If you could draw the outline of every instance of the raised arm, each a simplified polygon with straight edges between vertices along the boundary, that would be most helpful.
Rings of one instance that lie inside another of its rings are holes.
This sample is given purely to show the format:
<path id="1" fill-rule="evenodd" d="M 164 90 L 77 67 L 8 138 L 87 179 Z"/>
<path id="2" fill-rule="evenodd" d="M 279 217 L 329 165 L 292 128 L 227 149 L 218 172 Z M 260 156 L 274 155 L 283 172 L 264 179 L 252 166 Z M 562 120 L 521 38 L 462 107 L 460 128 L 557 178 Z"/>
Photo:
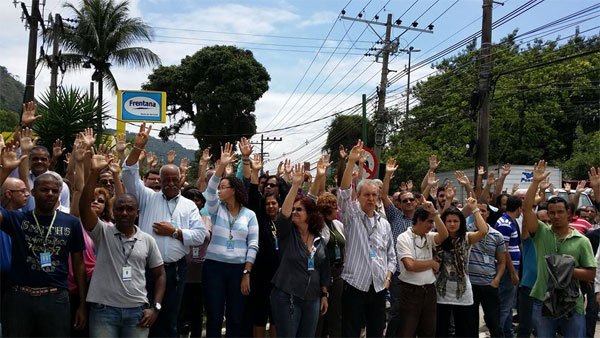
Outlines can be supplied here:
<path id="1" fill-rule="evenodd" d="M 393 204 L 389 197 L 389 189 L 391 180 L 394 174 L 398 167 L 395 159 L 388 159 L 386 165 L 386 170 L 385 175 L 383 180 L 382 195 L 381 197 L 385 208 Z"/>
<path id="2" fill-rule="evenodd" d="M 466 190 L 467 196 L 471 196 L 471 195 L 475 196 L 475 191 L 474 191 L 469 179 L 465 174 L 463 171 L 455 171 L 455 175 L 457 180 L 461 186 Z"/>
<path id="3" fill-rule="evenodd" d="M 433 187 L 438 184 L 439 180 L 439 179 L 436 178 L 436 175 L 434 171 L 428 171 L 427 175 L 427 179 L 425 187 L 426 188 L 422 190 L 422 195 L 426 198 L 428 198 L 430 194 Z"/>
<path id="4" fill-rule="evenodd" d="M 19 158 L 17 158 L 16 150 L 16 146 L 14 145 L 5 146 L 2 150 L 0 161 L 0 187 L 4 182 L 8 178 L 12 171 L 18 167 L 23 160 L 27 158 L 27 156 L 23 155 Z"/>
<path id="5" fill-rule="evenodd" d="M 71 200 L 70 213 L 76 217 L 80 217 L 80 200 L 85 185 L 86 179 L 89 174 L 84 171 L 84 161 L 88 162 L 92 155 L 90 150 L 86 149 L 82 142 L 76 140 L 71 157 L 71 161 L 73 161 L 73 180 L 71 183 L 73 194 Z M 88 183 L 95 188 L 97 182 L 95 181 Z M 87 155 L 89 158 L 85 159 Z"/>
<path id="6" fill-rule="evenodd" d="M 149 136 L 152 129 L 152 124 L 147 129 L 145 121 L 140 127 L 140 129 L 134 140 L 134 145 L 126 161 L 126 166 L 131 166 L 137 163 L 141 153 L 145 148 L 148 141 Z"/>
<path id="7" fill-rule="evenodd" d="M 94 190 L 101 170 L 107 167 L 109 163 L 108 163 L 104 155 L 93 155 L 90 160 L 90 172 L 83 189 L 79 203 L 80 218 L 83 226 L 86 230 L 91 232 L 95 227 L 98 222 L 98 217 L 91 207 L 91 204 L 94 198 Z"/>
<path id="8" fill-rule="evenodd" d="M 196 186 L 202 193 L 206 190 L 207 183 L 206 178 L 206 174 L 208 167 L 209 162 L 211 157 L 209 148 L 205 148 L 202 153 L 199 160 L 198 171 L 198 177 L 196 182 Z"/>
<path id="9" fill-rule="evenodd" d="M 249 179 L 251 174 L 251 170 L 250 155 L 251 155 L 253 150 L 252 146 L 250 142 L 247 138 L 243 137 L 242 137 L 239 142 L 239 148 L 242 155 L 243 171 L 243 177 L 248 179 L 248 177 Z"/>
<path id="10" fill-rule="evenodd" d="M 347 153 L 345 148 L 344 145 L 340 144 L 338 148 L 339 153 L 338 164 L 336 174 L 336 183 L 338 187 L 341 186 L 342 177 L 346 167 L 346 161 Z"/>
<path id="11" fill-rule="evenodd" d="M 491 200 L 491 187 L 494 186 L 496 180 L 494 172 L 493 171 L 488 174 L 488 179 L 487 177 L 486 183 L 482 192 L 479 196 L 487 205 Z"/>
<path id="12" fill-rule="evenodd" d="M 309 191 L 310 194 L 316 197 L 324 190 L 323 182 L 326 178 L 326 173 L 327 169 L 330 164 L 328 155 L 324 155 L 317 161 L 316 176 L 311 185 Z M 323 190 L 320 189 L 323 185 Z"/>
<path id="13" fill-rule="evenodd" d="M 425 210 L 434 215 L 434 224 L 437 232 L 434 238 L 435 245 L 440 245 L 449 235 L 446 227 L 440 216 L 440 212 L 435 209 L 435 207 L 432 202 L 428 201 L 424 201 L 424 197 L 422 197 L 422 206 Z"/>
<path id="14" fill-rule="evenodd" d="M 482 239 L 487 235 L 489 228 L 486 222 L 481 214 L 479 209 L 477 206 L 477 201 L 473 192 L 471 192 L 469 197 L 466 199 L 466 203 L 472 211 L 475 218 L 475 224 L 478 230 L 474 232 L 468 232 L 468 241 L 470 245 L 476 243 Z"/>
<path id="15" fill-rule="evenodd" d="M 357 144 L 353 147 L 348 156 L 348 162 L 345 169 L 340 186 L 340 188 L 345 190 L 350 188 L 352 180 L 353 163 L 357 161 L 362 157 L 364 152 L 363 147 L 363 142 L 360 140 L 358 140 Z"/>
<path id="16" fill-rule="evenodd" d="M 230 164 L 235 160 L 235 155 L 233 151 L 233 145 L 228 142 L 222 147 L 221 148 L 221 157 L 219 163 L 216 168 L 214 176 L 221 178 L 225 173 L 226 167 Z"/>
<path id="17" fill-rule="evenodd" d="M 523 221 L 522 238 L 525 239 L 537 232 L 538 226 L 538 222 L 537 217 L 533 209 L 538 188 L 540 183 L 550 175 L 550 172 L 546 172 L 546 163 L 544 160 L 540 160 L 537 164 L 534 165 L 532 181 L 526 193 L 523 203 Z"/>
<path id="18" fill-rule="evenodd" d="M 595 168 L 591 167 L 588 173 L 589 177 L 590 184 L 592 188 L 594 193 L 594 197 L 596 204 L 600 204 L 600 167 Z"/>
<path id="19" fill-rule="evenodd" d="M 294 167 L 292 178 L 292 185 L 285 199 L 281 208 L 281 214 L 286 218 L 290 218 L 294 202 L 297 195 L 298 191 L 304 180 L 304 173 L 303 169 L 302 164 L 298 163 Z"/>
<path id="20" fill-rule="evenodd" d="M 504 184 L 506 177 L 510 174 L 511 170 L 511 165 L 509 164 L 504 164 L 500 173 L 500 174 L 499 178 L 495 181 L 494 195 L 492 196 L 492 200 L 495 200 L 497 196 L 501 194 L 503 189 Z"/>

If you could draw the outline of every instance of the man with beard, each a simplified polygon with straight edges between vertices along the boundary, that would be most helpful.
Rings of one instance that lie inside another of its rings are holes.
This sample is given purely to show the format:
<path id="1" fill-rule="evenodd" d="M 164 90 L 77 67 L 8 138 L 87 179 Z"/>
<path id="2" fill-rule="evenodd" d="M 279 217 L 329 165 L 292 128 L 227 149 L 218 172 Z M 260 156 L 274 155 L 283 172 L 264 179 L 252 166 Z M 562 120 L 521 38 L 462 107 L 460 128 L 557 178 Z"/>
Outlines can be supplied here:
<path id="1" fill-rule="evenodd" d="M 200 213 L 194 202 L 180 195 L 180 171 L 176 165 L 168 164 L 162 167 L 159 172 L 161 191 L 155 191 L 145 186 L 139 176 L 138 159 L 148 140 L 148 136 L 152 127 L 147 128 L 144 122 L 134 140 L 134 146 L 123 166 L 122 179 L 128 193 L 132 194 L 138 199 L 139 213 L 139 227 L 145 232 L 151 234 L 158 244 L 164 263 L 167 277 L 165 294 L 162 305 L 162 309 L 155 324 L 150 330 L 150 337 L 177 337 L 177 320 L 183 293 L 187 270 L 186 256 L 192 246 L 202 245 L 206 235 L 206 228 L 200 217 Z M 146 273 L 147 289 L 154 289 L 154 275 Z"/>

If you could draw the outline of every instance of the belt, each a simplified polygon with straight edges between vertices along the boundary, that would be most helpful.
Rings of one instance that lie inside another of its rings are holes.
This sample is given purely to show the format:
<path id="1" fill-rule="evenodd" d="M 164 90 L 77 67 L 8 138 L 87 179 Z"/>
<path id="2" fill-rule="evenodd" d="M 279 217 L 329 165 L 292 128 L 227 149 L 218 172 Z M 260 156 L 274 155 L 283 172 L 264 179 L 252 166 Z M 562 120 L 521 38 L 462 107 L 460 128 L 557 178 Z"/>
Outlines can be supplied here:
<path id="1" fill-rule="evenodd" d="M 187 264 L 186 258 L 184 255 L 184 257 L 176 261 L 167 263 L 163 263 L 165 268 L 168 268 L 178 266 L 182 264 Z"/>
<path id="2" fill-rule="evenodd" d="M 62 289 L 55 287 L 39 287 L 39 288 L 23 286 L 14 286 L 11 288 L 15 291 L 26 294 L 32 296 L 44 296 L 46 295 L 59 293 Z"/>
<path id="3" fill-rule="evenodd" d="M 416 285 L 402 281 L 400 281 L 401 287 L 417 289 L 422 289 L 427 290 L 425 289 L 435 288 L 435 284 Z"/>

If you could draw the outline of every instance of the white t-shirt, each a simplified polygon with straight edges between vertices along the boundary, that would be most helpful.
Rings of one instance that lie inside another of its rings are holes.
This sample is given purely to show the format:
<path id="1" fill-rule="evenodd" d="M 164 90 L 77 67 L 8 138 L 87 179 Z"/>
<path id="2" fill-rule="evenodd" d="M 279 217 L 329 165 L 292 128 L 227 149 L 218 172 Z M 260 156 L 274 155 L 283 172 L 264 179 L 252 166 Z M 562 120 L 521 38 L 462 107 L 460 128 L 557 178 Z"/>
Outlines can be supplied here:
<path id="1" fill-rule="evenodd" d="M 452 253 L 445 251 L 443 254 L 444 258 L 444 262 L 441 264 L 440 269 L 446 269 L 445 273 L 449 276 L 446 282 L 446 291 L 444 296 L 437 293 L 437 304 L 462 305 L 473 305 L 473 297 L 472 288 L 468 273 L 469 256 L 471 247 L 469 244 L 464 260 L 465 264 L 465 277 L 464 275 L 466 286 L 464 292 L 460 298 L 456 298 L 458 285 L 457 281 L 455 277 L 456 273 L 452 264 L 454 260 Z M 468 244 L 468 232 L 465 236 L 465 240 Z"/>
<path id="2" fill-rule="evenodd" d="M 420 286 L 434 283 L 436 279 L 432 269 L 420 272 L 407 271 L 404 265 L 402 259 L 408 257 L 418 261 L 430 260 L 433 259 L 433 249 L 435 245 L 434 239 L 437 233 L 430 232 L 423 236 L 416 235 L 410 227 L 408 230 L 398 236 L 396 248 L 399 262 L 403 263 L 399 265 L 400 269 L 400 273 L 399 277 L 401 281 L 411 284 Z"/>

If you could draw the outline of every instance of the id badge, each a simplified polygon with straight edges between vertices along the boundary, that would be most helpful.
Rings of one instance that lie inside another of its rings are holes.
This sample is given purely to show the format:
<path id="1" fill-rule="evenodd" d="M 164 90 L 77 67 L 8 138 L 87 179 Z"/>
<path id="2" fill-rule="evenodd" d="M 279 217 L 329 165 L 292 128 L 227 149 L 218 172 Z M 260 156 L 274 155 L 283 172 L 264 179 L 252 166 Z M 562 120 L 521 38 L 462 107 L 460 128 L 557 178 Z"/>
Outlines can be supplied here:
<path id="1" fill-rule="evenodd" d="M 314 264 L 314 257 L 309 257 L 308 260 L 308 265 L 307 263 L 308 269 L 308 271 L 313 271 L 315 269 Z"/>
<path id="2" fill-rule="evenodd" d="M 485 264 L 489 264 L 490 263 L 490 259 L 489 256 L 485 255 L 484 256 L 484 262 Z"/>
<path id="3" fill-rule="evenodd" d="M 274 242 L 275 246 L 275 250 L 279 250 L 278 238 L 275 238 L 275 244 Z"/>
<path id="4" fill-rule="evenodd" d="M 200 248 L 198 247 L 192 247 L 192 258 L 196 259 L 199 258 L 200 252 Z"/>
<path id="5" fill-rule="evenodd" d="M 234 250 L 234 244 L 233 240 L 228 240 L 227 243 L 227 250 Z"/>
<path id="6" fill-rule="evenodd" d="M 52 263 L 51 262 L 51 254 L 48 252 L 43 252 L 41 253 L 40 254 L 40 263 L 42 268 L 51 267 Z"/>
<path id="7" fill-rule="evenodd" d="M 369 256 L 371 259 L 375 259 L 376 255 L 374 248 L 370 245 L 369 248 Z"/>
<path id="8" fill-rule="evenodd" d="M 337 260 L 341 259 L 341 251 L 338 245 L 336 244 L 334 249 L 335 255 L 335 259 Z"/>
<path id="9" fill-rule="evenodd" d="M 125 281 L 130 281 L 132 278 L 132 268 L 129 266 L 124 266 L 122 269 L 122 280 Z"/>

